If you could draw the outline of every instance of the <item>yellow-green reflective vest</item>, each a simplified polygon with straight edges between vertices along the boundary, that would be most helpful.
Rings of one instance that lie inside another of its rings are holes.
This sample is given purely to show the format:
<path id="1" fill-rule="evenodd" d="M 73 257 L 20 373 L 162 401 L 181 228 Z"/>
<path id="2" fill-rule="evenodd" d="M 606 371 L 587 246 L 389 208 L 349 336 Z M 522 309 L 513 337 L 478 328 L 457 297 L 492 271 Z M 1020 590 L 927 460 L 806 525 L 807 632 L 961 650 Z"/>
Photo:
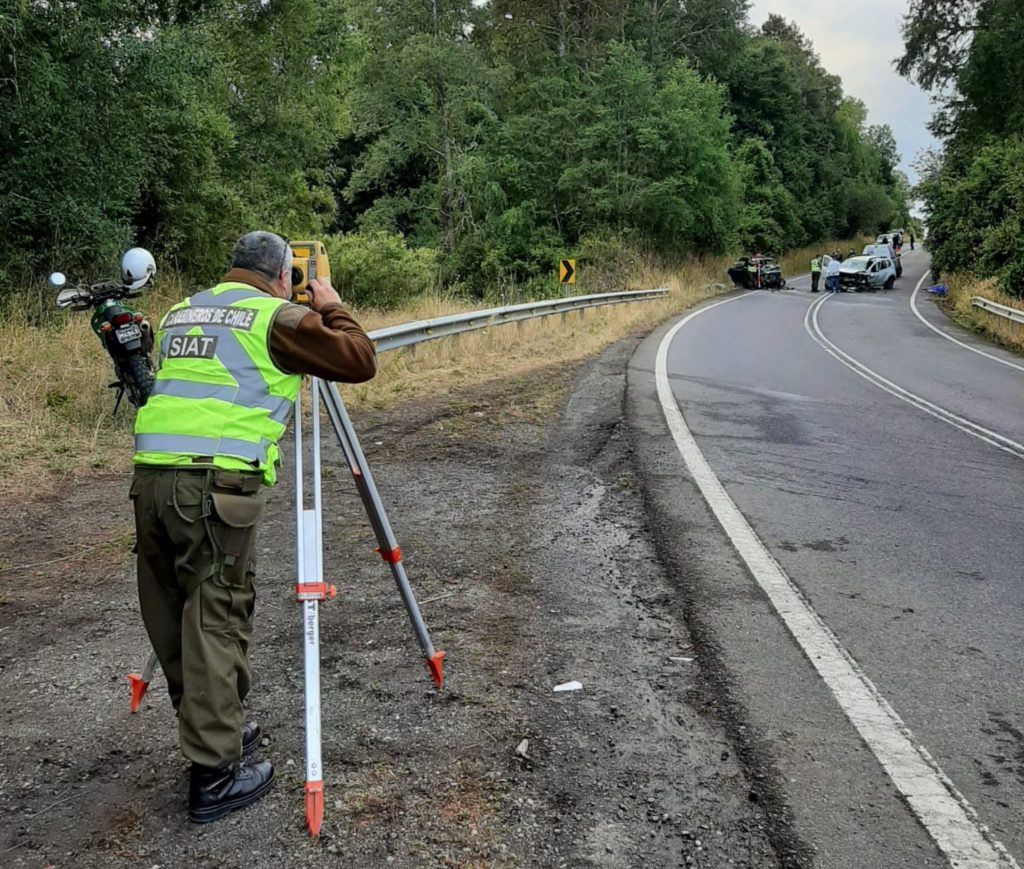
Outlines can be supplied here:
<path id="1" fill-rule="evenodd" d="M 811 262 L 811 272 L 821 272 L 821 263 L 818 258 L 814 258 Z"/>
<path id="2" fill-rule="evenodd" d="M 301 375 L 284 373 L 272 362 L 267 341 L 275 311 L 286 302 L 241 283 L 223 283 L 175 305 L 164 318 L 157 333 L 160 364 L 151 396 L 136 416 L 134 463 L 138 465 L 177 466 L 209 464 L 230 470 L 261 471 L 265 485 L 274 485 L 279 454 L 277 445 L 290 419 L 301 383 Z"/>

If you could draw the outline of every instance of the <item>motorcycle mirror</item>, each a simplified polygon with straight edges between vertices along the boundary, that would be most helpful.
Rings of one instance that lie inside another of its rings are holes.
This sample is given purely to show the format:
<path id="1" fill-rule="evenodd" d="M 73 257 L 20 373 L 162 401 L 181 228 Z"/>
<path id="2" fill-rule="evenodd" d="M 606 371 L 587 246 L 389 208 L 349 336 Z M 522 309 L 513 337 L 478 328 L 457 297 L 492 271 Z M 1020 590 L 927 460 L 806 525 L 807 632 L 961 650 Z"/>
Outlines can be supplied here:
<path id="1" fill-rule="evenodd" d="M 67 282 L 66 276 L 60 272 L 54 272 L 48 276 L 48 283 L 53 287 L 58 289 L 64 286 Z"/>
<path id="2" fill-rule="evenodd" d="M 57 307 L 63 309 L 69 307 L 79 301 L 80 297 L 79 290 L 72 288 L 68 288 L 63 290 L 58 294 L 56 302 Z"/>

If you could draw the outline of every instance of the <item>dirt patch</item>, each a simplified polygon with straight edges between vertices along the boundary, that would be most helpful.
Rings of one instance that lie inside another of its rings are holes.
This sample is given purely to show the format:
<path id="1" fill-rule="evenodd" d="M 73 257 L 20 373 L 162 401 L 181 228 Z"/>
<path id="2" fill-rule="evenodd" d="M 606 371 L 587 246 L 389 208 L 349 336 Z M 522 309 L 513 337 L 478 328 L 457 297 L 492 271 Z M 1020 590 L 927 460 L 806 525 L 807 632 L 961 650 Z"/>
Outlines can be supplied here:
<path id="1" fill-rule="evenodd" d="M 293 522 L 287 469 L 271 499 L 260 542 L 261 579 L 253 657 L 251 711 L 270 736 L 261 752 L 279 771 L 276 789 L 260 803 L 215 824 L 197 828 L 184 820 L 187 768 L 177 750 L 173 716 L 159 676 L 138 716 L 128 715 L 124 672 L 140 667 L 148 652 L 135 601 L 124 477 L 81 478 L 58 499 L 0 505 L 0 692 L 0 865 L 15 867 L 285 867 L 318 866 L 496 867 L 775 866 L 766 817 L 705 692 L 700 666 L 651 539 L 622 421 L 624 370 L 634 342 L 626 340 L 581 369 L 553 368 L 523 379 L 490 383 L 438 400 L 359 414 L 354 420 L 404 553 L 407 568 L 438 647 L 447 650 L 445 691 L 433 691 L 346 470 L 334 465 L 325 476 L 325 561 L 340 593 L 322 615 L 322 684 L 326 808 L 323 835 L 311 841 L 303 825 L 302 669 L 297 607 L 291 599 Z M 584 690 L 555 694 L 555 684 L 579 680 Z"/>

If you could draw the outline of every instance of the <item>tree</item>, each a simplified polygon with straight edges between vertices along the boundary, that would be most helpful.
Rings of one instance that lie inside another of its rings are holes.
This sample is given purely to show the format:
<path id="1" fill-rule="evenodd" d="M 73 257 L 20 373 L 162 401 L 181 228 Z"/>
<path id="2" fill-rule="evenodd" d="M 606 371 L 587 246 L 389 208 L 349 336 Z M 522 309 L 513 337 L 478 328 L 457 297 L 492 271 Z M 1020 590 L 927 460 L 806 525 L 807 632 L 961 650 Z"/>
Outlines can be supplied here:
<path id="1" fill-rule="evenodd" d="M 602 66 L 596 71 L 584 101 L 588 110 L 577 140 L 577 156 L 564 171 L 558 185 L 577 201 L 583 227 L 609 225 L 664 252 L 677 255 L 701 250 L 720 251 L 731 232 L 738 180 L 725 147 L 729 126 L 721 89 L 701 80 L 683 61 L 674 65 L 660 87 L 635 50 L 612 43 Z"/>
<path id="2" fill-rule="evenodd" d="M 878 158 L 881 171 L 881 181 L 888 186 L 892 186 L 895 182 L 895 171 L 901 159 L 895 137 L 888 124 L 870 126 L 867 130 L 864 141 L 873 148 Z"/>
<path id="3" fill-rule="evenodd" d="M 343 189 L 344 200 L 351 203 L 359 195 L 372 192 L 375 202 L 360 218 L 361 227 L 409 233 L 420 243 L 436 244 L 445 255 L 453 253 L 469 212 L 460 178 L 491 119 L 489 75 L 480 52 L 466 35 L 471 13 L 469 0 L 432 0 L 428 3 L 395 0 L 382 5 L 375 0 L 354 0 L 349 7 L 365 51 L 349 102 L 353 135 L 362 150 Z"/>
<path id="4" fill-rule="evenodd" d="M 937 91 L 941 106 L 931 126 L 945 141 L 943 152 L 928 157 L 917 192 L 929 213 L 929 241 L 936 270 L 972 271 L 984 276 L 997 276 L 1004 290 L 1016 294 L 1024 293 L 1024 245 L 1020 244 L 1024 186 L 1020 174 L 1021 144 L 1024 133 L 1024 98 L 1018 84 L 1024 69 L 1020 48 L 1024 35 L 1024 10 L 1015 0 L 971 0 L 961 3 L 915 0 L 904 25 L 906 50 L 898 65 L 902 73 Z"/>
<path id="5" fill-rule="evenodd" d="M 953 83 L 969 54 L 972 38 L 977 28 L 978 9 L 987 0 L 912 0 L 903 25 L 905 53 L 897 62 L 897 70 L 903 76 L 914 79 L 925 89 L 941 91 Z"/>

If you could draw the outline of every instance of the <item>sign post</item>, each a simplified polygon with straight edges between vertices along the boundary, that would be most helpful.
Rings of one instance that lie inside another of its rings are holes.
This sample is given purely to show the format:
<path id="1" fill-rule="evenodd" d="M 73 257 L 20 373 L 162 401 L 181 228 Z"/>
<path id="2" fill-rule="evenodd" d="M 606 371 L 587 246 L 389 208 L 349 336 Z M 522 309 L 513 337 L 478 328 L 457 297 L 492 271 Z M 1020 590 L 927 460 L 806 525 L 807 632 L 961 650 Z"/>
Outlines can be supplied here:
<path id="1" fill-rule="evenodd" d="M 564 296 L 568 297 L 569 293 L 569 285 L 574 285 L 576 282 L 576 268 L 574 259 L 564 259 L 559 261 L 559 281 L 565 288 Z"/>

